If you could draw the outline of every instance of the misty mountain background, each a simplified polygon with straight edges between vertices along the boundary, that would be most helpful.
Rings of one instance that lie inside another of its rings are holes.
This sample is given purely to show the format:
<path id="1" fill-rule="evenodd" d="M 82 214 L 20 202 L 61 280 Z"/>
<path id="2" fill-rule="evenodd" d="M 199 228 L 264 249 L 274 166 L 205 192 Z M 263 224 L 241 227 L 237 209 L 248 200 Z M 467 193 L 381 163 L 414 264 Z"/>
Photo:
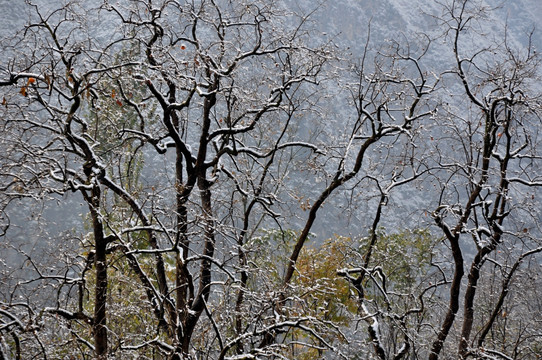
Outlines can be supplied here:
<path id="1" fill-rule="evenodd" d="M 344 57 L 359 58 L 365 49 L 370 54 L 376 52 L 392 38 L 401 43 L 414 42 L 423 34 L 436 38 L 424 60 L 424 66 L 440 70 L 447 68 L 453 60 L 453 55 L 449 46 L 445 46 L 437 39 L 441 30 L 436 19 L 442 10 L 436 0 L 352 0 L 316 2 L 311 0 L 286 0 L 287 7 L 293 11 L 301 13 L 316 9 L 311 18 L 315 39 L 319 41 L 332 40 Z M 48 237 L 64 233 L 63 237 L 70 238 L 69 233 L 84 231 L 81 219 L 87 209 L 76 195 L 71 194 L 49 202 L 42 208 L 36 203 L 21 201 L 12 203 L 9 210 L 11 225 L 8 237 L 15 247 L 18 240 L 25 243 L 29 253 L 47 250 L 38 243 L 43 236 Z M 532 43 L 536 49 L 542 49 L 542 33 L 537 27 L 542 25 L 542 0 L 487 0 L 483 4 L 496 10 L 490 13 L 491 18 L 483 24 L 485 32 L 496 38 L 505 36 L 502 29 L 507 28 L 508 43 L 519 48 L 526 46 L 529 40 L 529 34 L 533 32 Z M 343 189 L 319 212 L 317 225 L 313 229 L 317 243 L 337 233 L 348 236 L 364 235 L 373 217 L 375 198 L 370 193 L 363 196 Z M 383 215 L 381 225 L 388 229 L 425 227 L 430 221 L 426 212 L 432 210 L 433 200 L 420 190 L 420 184 L 412 184 L 400 188 L 392 193 Z M 12 37 L 15 31 L 20 31 L 26 22 L 35 16 L 23 0 L 0 0 L 0 39 Z M 335 134 L 346 117 L 352 116 L 340 100 L 326 112 L 327 118 L 315 119 L 327 134 Z M 98 39 L 108 39 L 116 30 L 114 22 L 106 17 L 88 20 L 92 24 L 91 33 Z M 298 175 L 296 184 L 307 197 L 313 197 L 323 189 L 324 183 L 309 176 Z M 57 8 L 65 1 L 35 0 L 36 4 L 47 12 Z M 298 218 L 292 218 L 289 227 L 298 230 L 305 220 L 302 212 Z M 472 40 L 472 51 L 486 47 L 486 37 Z M 102 1 L 83 1 L 83 7 L 99 5 Z M 0 60 L 4 63 L 10 58 L 10 54 L 0 54 Z M 22 259 L 11 258 L 14 263 Z M 62 246 L 71 246 L 69 241 Z M 330 90 L 339 93 L 340 89 Z M 29 236 L 35 240 L 28 241 Z"/>

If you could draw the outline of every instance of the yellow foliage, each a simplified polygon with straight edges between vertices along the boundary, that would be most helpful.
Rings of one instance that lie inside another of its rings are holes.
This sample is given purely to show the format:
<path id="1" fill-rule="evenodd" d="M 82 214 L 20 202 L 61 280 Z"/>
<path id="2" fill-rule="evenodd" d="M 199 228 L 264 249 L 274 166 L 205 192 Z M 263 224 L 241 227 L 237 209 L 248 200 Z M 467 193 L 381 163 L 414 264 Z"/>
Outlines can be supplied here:
<path id="1" fill-rule="evenodd" d="M 325 242 L 320 247 L 314 248 L 305 248 L 302 252 L 296 265 L 298 272 L 296 283 L 306 290 L 304 297 L 311 309 L 317 316 L 322 317 L 326 320 L 330 320 L 343 322 L 347 321 L 346 311 L 355 313 L 356 305 L 355 299 L 352 299 L 349 284 L 337 275 L 337 271 L 342 268 L 347 267 L 348 260 L 353 252 L 352 247 L 353 242 L 351 238 L 338 236 Z"/>

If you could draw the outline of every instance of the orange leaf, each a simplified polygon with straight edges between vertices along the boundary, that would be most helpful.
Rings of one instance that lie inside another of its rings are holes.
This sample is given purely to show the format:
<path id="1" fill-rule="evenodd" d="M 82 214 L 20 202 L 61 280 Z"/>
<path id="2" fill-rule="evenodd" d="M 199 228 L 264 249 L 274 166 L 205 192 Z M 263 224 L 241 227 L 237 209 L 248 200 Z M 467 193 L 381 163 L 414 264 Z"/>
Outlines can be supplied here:
<path id="1" fill-rule="evenodd" d="M 180 46 L 181 50 L 185 50 L 186 48 L 186 46 L 184 45 L 182 45 Z"/>
<path id="2" fill-rule="evenodd" d="M 24 87 L 21 87 L 20 93 L 24 96 L 26 97 L 27 95 L 27 90 L 26 86 L 22 86 Z"/>
<path id="3" fill-rule="evenodd" d="M 502 133 L 499 133 L 496 135 L 500 138 L 502 135 Z"/>
<path id="4" fill-rule="evenodd" d="M 117 98 L 116 102 L 118 106 L 123 106 L 123 103 L 118 99 Z"/>
<path id="5" fill-rule="evenodd" d="M 28 80 L 27 84 L 31 84 L 36 82 L 36 79 L 32 77 L 31 76 Z"/>
<path id="6" fill-rule="evenodd" d="M 51 88 L 51 86 L 52 82 L 50 77 L 47 74 L 43 77 L 45 77 L 45 81 L 47 82 L 48 86 L 48 90 L 52 89 Z"/>
<path id="7" fill-rule="evenodd" d="M 111 96 L 113 98 L 117 97 L 116 96 L 116 94 L 115 89 L 112 89 Z"/>

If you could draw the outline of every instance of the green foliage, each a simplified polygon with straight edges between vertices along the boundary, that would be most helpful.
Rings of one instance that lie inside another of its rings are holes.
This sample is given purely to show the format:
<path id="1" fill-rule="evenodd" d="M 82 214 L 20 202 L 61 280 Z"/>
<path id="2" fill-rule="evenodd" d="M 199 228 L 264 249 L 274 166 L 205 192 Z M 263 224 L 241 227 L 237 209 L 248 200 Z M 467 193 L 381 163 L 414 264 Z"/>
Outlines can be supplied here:
<path id="1" fill-rule="evenodd" d="M 336 236 L 317 246 L 306 245 L 302 250 L 296 265 L 296 275 L 291 284 L 291 299 L 288 305 L 288 315 L 293 318 L 311 317 L 324 323 L 328 322 L 345 327 L 352 325 L 353 314 L 357 314 L 359 304 L 350 283 L 336 273 L 342 269 L 359 267 L 367 255 L 371 238 L 363 238 L 359 242 L 349 237 Z M 436 241 L 427 229 L 405 230 L 387 234 L 384 229 L 380 229 L 372 249 L 368 269 L 378 269 L 385 279 L 385 285 L 376 273 L 365 277 L 364 284 L 367 298 L 378 303 L 384 300 L 377 286 L 385 286 L 386 290 L 405 294 L 416 293 L 415 289 L 427 275 Z M 249 244 L 253 255 L 254 264 L 266 273 L 267 278 L 258 277 L 252 280 L 252 289 L 267 283 L 270 288 L 280 283 L 289 258 L 291 249 L 298 235 L 295 231 L 265 230 L 260 237 L 253 238 Z M 312 359 L 322 357 L 322 350 L 317 349 L 321 344 L 306 333 L 298 329 L 292 329 L 288 335 L 292 342 L 289 355 L 299 359 Z M 319 331 L 328 343 L 342 342 L 341 335 L 321 327 Z M 395 306 L 408 306 L 411 296 L 406 296 L 403 300 L 397 299 Z"/>
<path id="2" fill-rule="evenodd" d="M 377 241 L 372 251 L 371 260 L 369 263 L 370 268 L 380 267 L 386 277 L 387 286 L 391 289 L 402 292 L 407 292 L 419 283 L 420 278 L 427 274 L 429 269 L 434 247 L 436 242 L 430 232 L 426 229 L 405 230 L 398 232 L 387 234 L 384 229 L 380 229 L 377 234 Z M 359 253 L 365 256 L 369 248 L 369 242 L 367 241 L 360 246 Z"/>
<path id="3" fill-rule="evenodd" d="M 289 260 L 290 252 L 298 234 L 292 230 L 265 229 L 267 230 L 261 230 L 261 235 L 253 238 L 248 242 L 247 247 L 253 255 L 252 258 L 258 268 L 266 269 L 269 279 L 276 284 L 280 283 L 283 277 Z"/>
<path id="4" fill-rule="evenodd" d="M 368 256 L 371 237 L 362 239 L 360 244 L 348 237 L 337 236 L 327 240 L 319 247 L 304 247 L 296 266 L 298 273 L 294 282 L 301 299 L 300 312 L 345 327 L 351 326 L 353 315 L 357 313 L 359 304 L 350 283 L 337 274 L 338 270 L 348 268 L 358 268 Z M 371 250 L 370 260 L 367 269 L 371 275 L 364 278 L 365 296 L 377 304 L 385 301 L 381 289 L 399 294 L 403 293 L 408 296 L 398 296 L 393 306 L 407 307 L 412 298 L 408 295 L 416 292 L 415 288 L 428 273 L 435 242 L 429 231 L 425 229 L 406 230 L 388 234 L 382 228 L 377 234 L 377 238 Z M 321 358 L 322 354 L 316 349 L 309 346 L 297 346 L 296 358 L 303 359 Z M 325 340 L 331 343 L 342 340 L 331 332 Z M 302 336 L 300 331 L 296 336 Z M 397 338 L 402 335 L 397 333 Z M 378 273 L 370 270 L 378 270 Z"/>

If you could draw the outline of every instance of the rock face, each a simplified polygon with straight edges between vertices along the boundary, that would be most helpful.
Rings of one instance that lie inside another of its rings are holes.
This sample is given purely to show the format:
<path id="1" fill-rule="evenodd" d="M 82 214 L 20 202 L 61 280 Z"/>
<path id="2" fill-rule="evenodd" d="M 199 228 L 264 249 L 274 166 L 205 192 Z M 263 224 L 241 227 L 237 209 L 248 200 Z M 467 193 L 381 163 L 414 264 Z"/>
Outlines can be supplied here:
<path id="1" fill-rule="evenodd" d="M 438 16 L 441 8 L 434 0 L 346 0 L 338 2 L 330 2 L 323 5 L 315 15 L 317 22 L 316 26 L 320 31 L 321 36 L 332 36 L 348 46 L 361 47 L 365 42 L 368 28 L 370 23 L 372 43 L 377 44 L 387 39 L 398 39 L 399 33 L 406 37 L 422 32 L 433 32 L 438 29 L 434 16 Z M 542 2 L 535 0 L 516 0 L 512 1 L 484 0 L 481 5 L 489 9 L 497 9 L 491 13 L 491 21 L 493 29 L 501 29 L 504 23 L 508 26 L 509 36 L 518 43 L 525 44 L 528 40 L 526 35 L 534 29 L 542 20 Z M 2 18 L 0 25 L 0 37 L 10 36 L 35 14 L 23 1 L 0 0 L 0 11 Z M 308 0 L 286 0 L 288 7 L 294 11 L 311 9 L 315 8 L 315 2 Z M 51 1 L 40 0 L 32 2 L 47 12 L 56 8 L 63 2 L 58 0 Z M 94 23 L 92 29 L 96 37 L 107 37 L 114 28 Z M 542 37 L 540 31 L 536 31 L 532 40 L 536 48 L 542 48 Z M 83 6 L 91 6 L 82 2 Z M 100 21 L 108 21 L 102 17 Z M 315 33 L 316 38 L 320 35 Z"/>

